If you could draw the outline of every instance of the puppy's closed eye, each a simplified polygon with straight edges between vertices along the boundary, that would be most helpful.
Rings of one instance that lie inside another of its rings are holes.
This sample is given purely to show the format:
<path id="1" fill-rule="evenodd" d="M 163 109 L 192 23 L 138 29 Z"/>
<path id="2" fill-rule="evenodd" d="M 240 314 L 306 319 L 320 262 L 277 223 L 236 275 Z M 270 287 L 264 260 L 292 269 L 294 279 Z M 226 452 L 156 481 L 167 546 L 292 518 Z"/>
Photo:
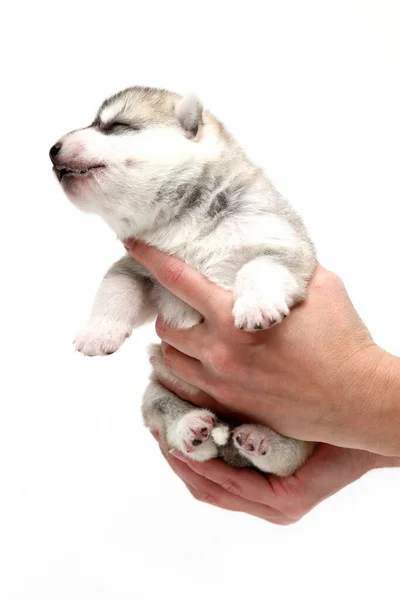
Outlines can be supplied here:
<path id="1" fill-rule="evenodd" d="M 126 133 L 133 133 L 144 128 L 136 123 L 124 123 L 121 121 L 113 121 L 109 123 L 103 123 L 100 121 L 94 121 L 93 126 L 100 130 L 100 131 L 106 135 L 116 135 Z"/>
<path id="2" fill-rule="evenodd" d="M 106 134 L 115 134 L 135 132 L 141 130 L 140 126 L 136 124 L 129 124 L 116 121 L 111 123 L 110 123 L 101 127 L 102 132 Z"/>

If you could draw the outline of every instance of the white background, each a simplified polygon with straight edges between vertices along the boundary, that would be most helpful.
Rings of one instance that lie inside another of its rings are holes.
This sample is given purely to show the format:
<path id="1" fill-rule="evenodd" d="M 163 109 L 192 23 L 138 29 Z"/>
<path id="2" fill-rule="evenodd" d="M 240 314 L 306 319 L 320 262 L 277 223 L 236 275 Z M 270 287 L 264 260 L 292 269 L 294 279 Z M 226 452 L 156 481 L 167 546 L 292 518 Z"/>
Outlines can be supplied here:
<path id="1" fill-rule="evenodd" d="M 302 214 L 317 245 L 321 262 L 343 276 L 354 303 L 379 343 L 395 354 L 400 352 L 399 283 L 400 4 L 395 0 L 310 0 L 242 2 L 81 2 L 14 2 L 1 9 L 2 84 L 0 138 L 1 166 L 1 257 L 2 265 L 0 445 L 0 596 L 2 600 L 120 600 L 260 598 L 398 598 L 398 542 L 400 531 L 400 482 L 398 470 L 373 472 L 328 500 L 294 526 L 284 528 L 196 503 L 161 458 L 157 446 L 141 424 L 140 401 L 149 369 L 144 347 L 155 335 L 151 326 L 137 332 L 120 352 L 107 358 L 87 359 L 73 352 L 72 339 L 87 317 L 95 290 L 105 270 L 122 252 L 112 233 L 96 218 L 80 214 L 63 195 L 51 173 L 48 149 L 66 131 L 88 124 L 105 96 L 133 83 L 163 86 L 180 92 L 196 91 Z"/>

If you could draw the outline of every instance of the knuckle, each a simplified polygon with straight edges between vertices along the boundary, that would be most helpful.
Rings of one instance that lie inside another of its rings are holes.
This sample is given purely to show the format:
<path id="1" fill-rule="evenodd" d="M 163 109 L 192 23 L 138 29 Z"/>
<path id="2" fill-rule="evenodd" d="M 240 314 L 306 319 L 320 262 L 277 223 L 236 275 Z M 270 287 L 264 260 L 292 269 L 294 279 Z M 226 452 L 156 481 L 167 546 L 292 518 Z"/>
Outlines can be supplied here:
<path id="1" fill-rule="evenodd" d="M 173 347 L 165 343 L 163 343 L 163 350 L 162 350 L 164 358 L 166 358 L 171 359 L 172 355 L 173 355 L 174 351 Z"/>
<path id="2" fill-rule="evenodd" d="M 214 495 L 209 492 L 210 491 L 205 490 L 201 490 L 193 488 L 190 491 L 192 495 L 197 501 L 208 504 L 215 505 L 217 504 L 217 501 Z"/>
<path id="3" fill-rule="evenodd" d="M 317 288 L 330 291 L 339 288 L 343 288 L 343 282 L 339 276 L 335 273 L 322 268 L 318 269 L 315 275 L 314 284 Z"/>
<path id="4" fill-rule="evenodd" d="M 234 374 L 235 370 L 235 362 L 233 358 L 232 352 L 225 346 L 217 346 L 212 348 L 209 355 L 209 362 L 214 371 L 220 374 L 228 377 Z"/>
<path id="5" fill-rule="evenodd" d="M 299 518 L 294 518 L 286 516 L 284 516 L 277 519 L 276 524 L 280 526 L 287 527 L 296 523 L 300 520 L 300 516 Z"/>
<path id="6" fill-rule="evenodd" d="M 167 329 L 166 325 L 161 319 L 157 319 L 155 327 L 158 337 L 162 338 L 165 336 Z"/>
<path id="7" fill-rule="evenodd" d="M 160 277 L 160 282 L 167 287 L 173 287 L 179 284 L 180 280 L 181 282 L 184 266 L 177 263 L 172 262 L 165 265 Z"/>
<path id="8" fill-rule="evenodd" d="M 285 482 L 287 487 L 287 494 L 286 499 L 281 509 L 283 512 L 285 517 L 289 519 L 292 524 L 298 521 L 314 507 L 315 503 L 313 497 L 305 484 L 295 475 L 294 475 L 287 478 Z"/>
<path id="9" fill-rule="evenodd" d="M 172 359 L 174 354 L 173 351 L 172 347 L 169 346 L 165 344 L 162 350 L 162 361 L 165 368 L 170 369 L 172 365 Z"/>
<path id="10" fill-rule="evenodd" d="M 240 495 L 241 493 L 241 488 L 237 483 L 237 482 L 230 478 L 228 478 L 220 483 L 221 487 L 227 491 L 228 492 L 234 495 Z"/>
<path id="11" fill-rule="evenodd" d="M 231 307 L 230 307 L 225 310 L 220 311 L 218 312 L 218 316 L 219 324 L 224 330 L 231 329 L 236 332 L 236 328 L 234 322 L 234 318 L 233 311 Z"/>
<path id="12" fill-rule="evenodd" d="M 330 288 L 337 287 L 343 287 L 343 282 L 342 280 L 336 273 L 328 271 L 324 276 L 325 280 L 325 285 Z"/>
<path id="13" fill-rule="evenodd" d="M 300 506 L 294 506 L 285 510 L 285 515 L 287 519 L 287 525 L 294 524 L 298 522 L 299 520 L 309 511 Z"/>
<path id="14" fill-rule="evenodd" d="M 290 521 L 292 523 L 298 522 L 312 507 L 311 503 L 307 503 L 305 499 L 301 498 L 297 498 L 296 500 L 287 504 L 284 510 L 285 517 L 287 517 Z"/>

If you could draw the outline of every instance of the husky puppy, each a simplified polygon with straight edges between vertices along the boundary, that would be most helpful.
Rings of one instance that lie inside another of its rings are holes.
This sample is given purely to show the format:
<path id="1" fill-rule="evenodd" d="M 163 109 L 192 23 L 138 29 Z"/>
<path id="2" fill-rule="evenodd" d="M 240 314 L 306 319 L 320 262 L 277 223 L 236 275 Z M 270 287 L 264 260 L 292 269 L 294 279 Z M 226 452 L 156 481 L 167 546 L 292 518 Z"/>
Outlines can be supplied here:
<path id="1" fill-rule="evenodd" d="M 78 208 L 101 216 L 121 240 L 134 237 L 182 259 L 218 285 L 234 293 L 233 315 L 236 326 L 247 331 L 262 330 L 278 324 L 288 315 L 290 308 L 306 297 L 307 285 L 316 264 L 314 249 L 301 220 L 259 169 L 250 162 L 241 148 L 216 118 L 203 108 L 195 95 L 182 96 L 160 89 L 133 87 L 117 94 L 103 102 L 91 126 L 65 134 L 50 150 L 53 169 L 65 193 Z M 152 348 L 153 373 L 143 401 L 143 413 L 146 426 L 159 431 L 163 444 L 170 449 L 177 449 L 195 460 L 204 461 L 218 456 L 235 466 L 254 466 L 264 472 L 285 476 L 294 472 L 311 453 L 314 444 L 285 437 L 262 425 L 229 425 L 212 413 L 187 403 L 161 385 L 156 372 L 176 380 L 163 366 L 160 346 Z M 90 356 L 114 353 L 135 328 L 158 313 L 174 327 L 189 328 L 201 322 L 201 315 L 160 285 L 144 267 L 126 254 L 108 270 L 99 288 L 88 325 L 76 338 L 76 350 Z"/>

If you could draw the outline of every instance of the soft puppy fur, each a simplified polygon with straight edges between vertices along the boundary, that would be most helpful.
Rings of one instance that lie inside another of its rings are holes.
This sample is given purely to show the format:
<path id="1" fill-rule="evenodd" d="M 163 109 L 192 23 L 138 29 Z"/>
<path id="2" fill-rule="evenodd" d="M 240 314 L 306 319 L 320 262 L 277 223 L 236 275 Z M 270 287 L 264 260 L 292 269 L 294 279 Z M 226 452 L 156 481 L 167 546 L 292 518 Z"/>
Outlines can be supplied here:
<path id="1" fill-rule="evenodd" d="M 104 101 L 91 126 L 65 134 L 50 150 L 53 169 L 65 193 L 79 209 L 101 215 L 121 240 L 132 237 L 142 240 L 187 262 L 213 282 L 232 292 L 234 297 L 233 317 L 236 326 L 247 331 L 265 329 L 279 324 L 295 304 L 306 297 L 307 285 L 316 264 L 314 249 L 300 218 L 259 169 L 250 162 L 241 148 L 218 120 L 204 109 L 195 95 L 183 96 L 154 88 L 132 87 Z M 209 411 L 192 406 L 161 386 L 156 373 L 174 379 L 164 368 L 159 347 L 152 347 L 154 370 L 143 400 L 143 413 L 146 426 L 159 431 L 163 443 L 170 449 L 176 448 L 199 462 L 219 456 L 234 466 L 254 466 L 262 471 L 284 476 L 293 473 L 309 456 L 314 444 L 283 437 L 266 426 L 246 424 L 233 427 Z M 135 328 L 159 312 L 166 321 L 178 327 L 188 328 L 200 322 L 201 316 L 159 284 L 144 267 L 127 255 L 111 267 L 101 283 L 87 327 L 76 338 L 76 349 L 87 355 L 105 355 L 116 351 Z"/>

